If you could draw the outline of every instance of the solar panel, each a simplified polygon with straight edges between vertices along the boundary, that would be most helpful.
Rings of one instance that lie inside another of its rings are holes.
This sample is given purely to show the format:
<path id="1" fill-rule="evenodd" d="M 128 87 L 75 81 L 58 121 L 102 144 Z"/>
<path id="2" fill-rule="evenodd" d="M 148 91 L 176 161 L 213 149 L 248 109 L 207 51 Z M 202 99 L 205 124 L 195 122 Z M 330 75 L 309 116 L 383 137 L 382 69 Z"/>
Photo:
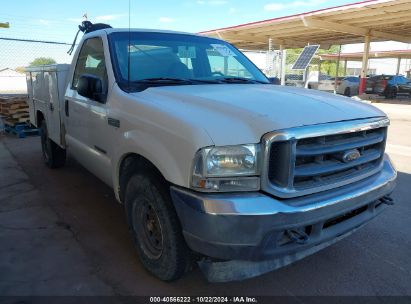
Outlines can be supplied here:
<path id="1" fill-rule="evenodd" d="M 292 70 L 305 70 L 310 63 L 312 59 L 319 47 L 319 45 L 309 45 L 311 46 L 306 46 L 294 64 L 292 68 Z"/>

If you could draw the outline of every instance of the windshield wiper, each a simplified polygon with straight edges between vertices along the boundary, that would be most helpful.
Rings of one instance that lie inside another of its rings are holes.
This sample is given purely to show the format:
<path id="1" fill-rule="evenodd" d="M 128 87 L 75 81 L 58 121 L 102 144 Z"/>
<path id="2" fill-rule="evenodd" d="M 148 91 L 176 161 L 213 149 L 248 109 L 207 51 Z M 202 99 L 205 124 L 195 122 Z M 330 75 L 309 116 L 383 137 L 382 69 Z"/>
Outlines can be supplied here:
<path id="1" fill-rule="evenodd" d="M 191 78 L 187 79 L 183 78 L 160 77 L 156 78 L 149 78 L 136 81 L 133 82 L 138 83 L 153 83 L 151 82 L 159 83 L 163 82 L 170 83 L 168 82 L 185 83 L 193 84 L 198 83 L 203 83 L 216 84 L 221 83 L 217 80 L 213 80 L 197 79 Z"/>
<path id="2" fill-rule="evenodd" d="M 178 78 L 162 77 L 158 77 L 156 78 L 149 78 L 133 81 L 131 82 L 134 83 L 139 83 L 146 84 L 155 83 L 159 84 L 164 83 L 168 84 L 173 83 L 179 84 L 182 83 L 192 83 L 192 81 L 188 79 Z"/>
<path id="3" fill-rule="evenodd" d="M 224 78 L 219 78 L 217 79 L 221 82 L 228 83 L 257 83 L 266 84 L 266 82 L 251 79 L 239 77 L 222 77 Z"/>
<path id="4" fill-rule="evenodd" d="M 207 80 L 208 79 L 187 79 L 195 83 L 213 84 L 217 84 L 221 83 L 220 81 L 211 79 Z"/>
<path id="5" fill-rule="evenodd" d="M 245 78 L 235 77 L 227 77 L 215 79 L 202 79 L 184 78 L 162 77 L 157 77 L 153 78 L 147 78 L 123 83 L 123 87 L 128 91 L 134 91 L 132 90 L 142 91 L 150 87 L 166 86 L 181 85 L 209 84 L 237 83 L 266 83 L 264 82 Z"/>
<path id="6" fill-rule="evenodd" d="M 170 86 L 181 85 L 192 85 L 197 84 L 216 83 L 220 82 L 213 82 L 204 80 L 188 79 L 183 78 L 163 77 L 157 77 L 155 78 L 148 78 L 139 80 L 135 80 L 130 82 L 124 82 L 122 85 L 126 91 L 135 91 L 140 92 L 150 87 Z"/>

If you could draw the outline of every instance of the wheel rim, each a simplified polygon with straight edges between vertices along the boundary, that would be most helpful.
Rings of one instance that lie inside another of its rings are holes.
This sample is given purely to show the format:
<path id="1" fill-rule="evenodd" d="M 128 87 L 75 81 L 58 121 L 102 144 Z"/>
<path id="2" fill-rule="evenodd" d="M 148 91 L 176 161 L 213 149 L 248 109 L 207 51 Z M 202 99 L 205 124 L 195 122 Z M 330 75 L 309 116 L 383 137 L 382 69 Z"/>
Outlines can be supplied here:
<path id="1" fill-rule="evenodd" d="M 163 238 L 162 229 L 158 215 L 153 206 L 150 202 L 145 200 L 141 203 L 137 216 L 137 235 L 143 250 L 146 255 L 151 259 L 158 259 L 161 257 L 163 250 Z"/>

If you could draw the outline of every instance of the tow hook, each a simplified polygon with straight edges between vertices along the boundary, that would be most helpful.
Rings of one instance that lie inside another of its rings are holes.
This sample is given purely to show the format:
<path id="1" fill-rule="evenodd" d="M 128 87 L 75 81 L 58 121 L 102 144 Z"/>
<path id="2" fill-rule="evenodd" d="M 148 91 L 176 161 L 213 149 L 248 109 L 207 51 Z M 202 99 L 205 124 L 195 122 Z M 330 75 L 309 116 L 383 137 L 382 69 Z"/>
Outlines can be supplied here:
<path id="1" fill-rule="evenodd" d="M 298 244 L 305 244 L 308 240 L 308 236 L 305 232 L 297 230 L 286 230 L 285 232 L 286 236 L 288 236 L 290 240 Z"/>
<path id="2" fill-rule="evenodd" d="M 383 197 L 379 200 L 383 203 L 387 205 L 394 205 L 394 202 L 393 197 L 392 199 L 389 195 Z"/>

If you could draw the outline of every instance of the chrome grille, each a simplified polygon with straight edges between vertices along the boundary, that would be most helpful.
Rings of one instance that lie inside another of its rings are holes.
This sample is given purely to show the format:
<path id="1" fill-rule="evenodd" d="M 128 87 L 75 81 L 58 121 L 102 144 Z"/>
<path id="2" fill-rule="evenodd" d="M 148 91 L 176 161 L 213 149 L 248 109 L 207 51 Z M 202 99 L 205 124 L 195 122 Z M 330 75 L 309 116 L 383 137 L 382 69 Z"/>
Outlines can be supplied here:
<path id="1" fill-rule="evenodd" d="M 325 190 L 354 182 L 375 173 L 381 168 L 384 155 L 387 127 L 389 123 L 388 119 L 383 120 L 375 121 L 361 121 L 347 123 L 346 129 L 343 123 L 337 123 L 334 131 L 333 124 L 328 129 L 329 124 L 283 131 L 269 135 L 266 139 L 266 160 L 268 164 L 265 182 L 262 189 L 281 197 L 290 197 L 308 194 Z"/>
<path id="2" fill-rule="evenodd" d="M 320 183 L 331 182 L 335 179 L 339 179 L 353 175 L 360 174 L 365 170 L 371 169 L 377 166 L 381 162 L 384 150 L 385 134 L 386 128 L 368 130 L 352 133 L 341 134 L 337 136 L 325 136 L 309 138 L 309 141 L 303 139 L 296 142 L 296 155 L 293 182 L 294 189 L 298 189 L 315 186 Z M 357 159 L 347 162 L 343 162 L 342 155 L 347 151 L 358 151 L 360 155 Z"/>

